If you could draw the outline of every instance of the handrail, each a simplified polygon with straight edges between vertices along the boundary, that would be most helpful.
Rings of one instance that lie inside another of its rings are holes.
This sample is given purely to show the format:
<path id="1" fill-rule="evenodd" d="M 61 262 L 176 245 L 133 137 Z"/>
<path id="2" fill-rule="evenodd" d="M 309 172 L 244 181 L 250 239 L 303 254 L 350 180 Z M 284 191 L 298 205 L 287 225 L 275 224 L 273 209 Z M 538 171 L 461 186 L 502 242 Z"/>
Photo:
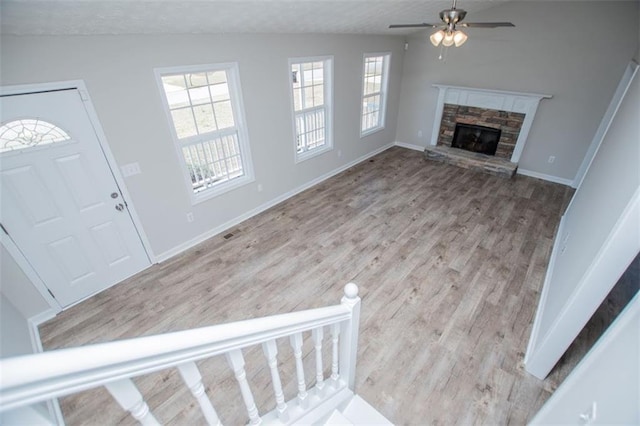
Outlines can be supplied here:
<path id="1" fill-rule="evenodd" d="M 125 378 L 130 378 L 228 352 L 319 327 L 346 321 L 352 319 L 352 310 L 343 298 L 343 304 L 327 307 L 169 333 L 52 351 L 0 360 L 0 411 L 6 410 L 74 393 Z M 350 283 L 355 289 L 353 300 L 357 299 L 357 287 Z"/>

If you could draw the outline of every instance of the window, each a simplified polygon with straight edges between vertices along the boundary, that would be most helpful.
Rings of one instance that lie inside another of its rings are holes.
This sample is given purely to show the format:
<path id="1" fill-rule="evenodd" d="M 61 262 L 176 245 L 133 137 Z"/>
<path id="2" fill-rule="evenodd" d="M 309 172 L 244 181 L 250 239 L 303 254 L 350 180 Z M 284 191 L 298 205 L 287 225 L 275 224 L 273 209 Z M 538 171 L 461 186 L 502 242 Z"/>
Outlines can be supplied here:
<path id="1" fill-rule="evenodd" d="M 290 59 L 290 75 L 295 139 L 296 161 L 301 161 L 332 149 L 332 57 L 323 57 L 321 58 L 306 58 Z"/>
<path id="2" fill-rule="evenodd" d="M 0 153 L 13 151 L 71 140 L 70 136 L 62 129 L 48 122 L 35 118 L 31 119 L 24 119 L 12 121 L 0 126 Z"/>
<path id="3" fill-rule="evenodd" d="M 169 119 L 172 124 L 175 143 L 183 162 L 185 175 L 192 191 L 194 202 L 208 198 L 253 181 L 253 174 L 244 116 L 237 63 L 178 68 L 157 69 L 156 74 L 164 99 Z"/>
<path id="4" fill-rule="evenodd" d="M 365 54 L 364 58 L 363 81 L 362 113 L 361 120 L 361 137 L 383 129 L 385 124 L 385 118 L 387 91 L 388 73 L 390 54 Z"/>

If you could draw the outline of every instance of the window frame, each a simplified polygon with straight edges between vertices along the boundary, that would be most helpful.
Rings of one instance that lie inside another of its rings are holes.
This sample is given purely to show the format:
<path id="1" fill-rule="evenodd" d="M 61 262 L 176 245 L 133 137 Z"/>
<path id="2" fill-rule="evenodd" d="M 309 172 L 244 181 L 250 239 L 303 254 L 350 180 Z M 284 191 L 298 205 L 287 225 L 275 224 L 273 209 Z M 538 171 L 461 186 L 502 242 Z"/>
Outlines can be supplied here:
<path id="1" fill-rule="evenodd" d="M 334 55 L 324 55 L 326 56 L 300 57 L 289 58 L 287 70 L 292 124 L 294 162 L 296 164 L 333 150 L 333 83 Z M 296 115 L 301 112 L 295 110 L 293 81 L 292 66 L 296 64 L 310 63 L 311 62 L 323 62 L 323 84 L 324 88 L 323 95 L 323 105 L 325 117 L 325 141 L 324 146 L 300 153 L 297 152 L 297 138 Z"/>
<path id="2" fill-rule="evenodd" d="M 240 79 L 239 66 L 237 62 L 222 63 L 182 66 L 162 67 L 154 69 L 156 80 L 162 100 L 162 104 L 169 124 L 175 150 L 192 205 L 200 203 L 256 181 L 254 172 Z M 225 71 L 227 78 L 227 86 L 229 90 L 230 101 L 234 122 L 234 127 L 196 135 L 180 139 L 177 133 L 166 92 L 161 77 L 203 72 L 214 72 L 216 71 Z M 197 140 L 203 141 L 210 140 L 212 135 L 220 135 L 237 133 L 243 171 L 243 175 L 205 189 L 197 193 L 193 189 L 193 184 L 182 149 L 186 145 Z"/>
<path id="3" fill-rule="evenodd" d="M 363 53 L 362 71 L 362 75 L 361 79 L 362 83 L 361 89 L 359 122 L 360 136 L 361 139 L 372 134 L 376 133 L 385 129 L 386 125 L 386 116 L 388 92 L 389 71 L 392 54 L 391 52 L 375 52 L 371 53 Z M 371 57 L 383 57 L 382 75 L 381 84 L 381 89 L 379 93 L 381 98 L 378 122 L 376 126 L 363 130 L 364 104 L 365 96 L 371 96 L 365 94 L 365 90 L 366 84 L 365 80 L 366 74 L 366 60 Z"/>

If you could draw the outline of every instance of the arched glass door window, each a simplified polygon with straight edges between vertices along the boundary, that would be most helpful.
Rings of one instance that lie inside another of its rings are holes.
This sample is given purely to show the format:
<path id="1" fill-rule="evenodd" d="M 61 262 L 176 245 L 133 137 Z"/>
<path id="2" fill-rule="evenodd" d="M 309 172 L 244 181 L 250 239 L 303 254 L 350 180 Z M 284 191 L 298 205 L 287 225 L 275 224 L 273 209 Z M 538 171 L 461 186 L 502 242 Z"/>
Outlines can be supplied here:
<path id="1" fill-rule="evenodd" d="M 21 119 L 8 122 L 0 126 L 0 153 L 4 153 L 42 145 L 51 144 L 70 140 L 71 138 L 65 131 L 53 124 L 39 119 Z"/>

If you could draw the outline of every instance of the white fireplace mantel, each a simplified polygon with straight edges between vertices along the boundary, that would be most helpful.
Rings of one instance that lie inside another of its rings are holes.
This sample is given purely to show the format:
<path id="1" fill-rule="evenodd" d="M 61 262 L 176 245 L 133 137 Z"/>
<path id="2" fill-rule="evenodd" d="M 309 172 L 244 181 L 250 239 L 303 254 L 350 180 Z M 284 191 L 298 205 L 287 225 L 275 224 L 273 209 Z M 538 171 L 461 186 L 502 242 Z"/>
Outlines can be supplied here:
<path id="1" fill-rule="evenodd" d="M 517 164 L 523 150 L 540 101 L 545 98 L 551 98 L 551 95 L 483 89 L 444 85 L 440 84 L 433 84 L 439 91 L 436 112 L 430 144 L 435 146 L 437 142 L 445 103 L 466 106 L 514 112 L 526 114 L 510 161 Z"/>

